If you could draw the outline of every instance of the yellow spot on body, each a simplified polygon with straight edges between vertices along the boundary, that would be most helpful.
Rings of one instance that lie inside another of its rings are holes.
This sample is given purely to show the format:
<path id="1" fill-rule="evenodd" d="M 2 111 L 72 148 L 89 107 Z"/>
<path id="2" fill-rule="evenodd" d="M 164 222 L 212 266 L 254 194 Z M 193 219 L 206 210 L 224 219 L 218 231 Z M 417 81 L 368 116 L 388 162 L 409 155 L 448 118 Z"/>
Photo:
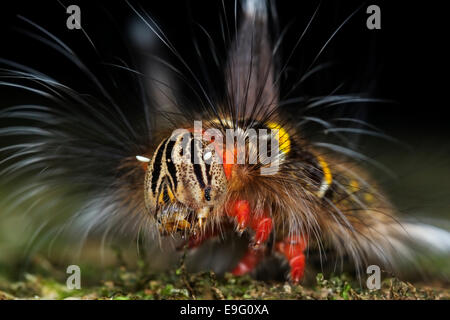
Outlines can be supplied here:
<path id="1" fill-rule="evenodd" d="M 267 125 L 268 128 L 272 130 L 278 130 L 279 150 L 282 152 L 286 154 L 290 152 L 290 146 L 291 144 L 289 135 L 285 129 L 278 124 L 273 122 L 269 122 Z"/>
<path id="2" fill-rule="evenodd" d="M 374 198 L 374 196 L 373 195 L 369 193 L 365 193 L 364 196 L 365 201 L 371 203 L 369 202 L 373 202 Z"/>
<path id="3" fill-rule="evenodd" d="M 320 186 L 318 194 L 319 197 L 323 197 L 328 189 L 332 183 L 332 175 L 327 163 L 321 156 L 317 156 L 317 159 L 322 169 L 324 176 L 322 180 L 321 186 Z"/>
<path id="4" fill-rule="evenodd" d="M 350 187 L 349 185 L 351 193 L 354 193 L 359 191 L 360 190 L 358 181 L 354 180 L 351 180 L 350 183 Z"/>

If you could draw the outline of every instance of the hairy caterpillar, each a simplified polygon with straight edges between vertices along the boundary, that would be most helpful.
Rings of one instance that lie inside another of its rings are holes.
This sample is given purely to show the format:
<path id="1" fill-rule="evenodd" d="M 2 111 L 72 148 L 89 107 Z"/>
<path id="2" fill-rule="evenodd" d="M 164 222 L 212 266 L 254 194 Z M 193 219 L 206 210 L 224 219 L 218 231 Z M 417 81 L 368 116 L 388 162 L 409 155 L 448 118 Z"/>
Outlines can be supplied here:
<path id="1" fill-rule="evenodd" d="M 298 281 L 303 277 L 306 250 L 335 250 L 338 256 L 349 256 L 358 270 L 373 260 L 388 268 L 395 267 L 398 262 L 412 260 L 417 246 L 423 245 L 424 234 L 432 232 L 432 227 L 400 221 L 394 209 L 373 180 L 356 162 L 365 159 L 359 154 L 333 143 L 311 141 L 304 132 L 302 122 L 315 121 L 328 127 L 328 121 L 311 117 L 296 118 L 287 112 L 280 100 L 279 87 L 283 67 L 278 71 L 273 55 L 276 39 L 271 39 L 270 20 L 276 13 L 273 6 L 266 6 L 265 1 L 248 1 L 234 5 L 240 12 L 222 71 L 224 93 L 213 98 L 193 74 L 193 86 L 198 86 L 200 99 L 197 105 L 171 100 L 172 96 L 163 90 L 169 106 L 152 105 L 150 101 L 116 100 L 70 48 L 43 28 L 24 17 L 20 18 L 37 32 L 38 36 L 80 68 L 97 88 L 99 96 L 86 96 L 40 71 L 9 60 L 2 60 L 3 85 L 19 87 L 49 101 L 49 105 L 28 105 L 5 108 L 1 115 L 2 119 L 24 120 L 20 125 L 8 125 L 1 129 L 2 137 L 14 137 L 19 142 L 5 146 L 2 173 L 7 183 L 28 175 L 30 182 L 10 197 L 20 202 L 32 200 L 31 209 L 41 206 L 52 212 L 60 198 L 80 197 L 81 207 L 66 220 L 67 225 L 77 224 L 83 235 L 96 228 L 125 231 L 133 236 L 145 231 L 163 242 L 167 234 L 175 237 L 180 232 L 191 247 L 199 246 L 203 241 L 229 231 L 238 236 L 242 233 L 250 239 L 250 245 L 239 264 L 232 269 L 237 274 L 249 272 L 267 255 L 278 254 L 289 263 L 291 280 Z M 212 129 L 224 138 L 231 129 L 244 145 L 218 145 L 211 149 L 210 164 L 202 148 L 212 142 L 194 137 Z M 366 100 L 360 96 L 331 94 L 327 96 L 306 99 L 301 108 L 310 109 Z M 130 3 L 127 7 L 177 56 L 177 51 L 152 18 Z M 190 155 L 198 151 L 197 160 L 189 158 L 186 163 L 176 161 L 172 151 L 178 151 L 184 144 L 201 147 L 190 149 Z M 260 139 L 279 145 L 268 157 L 275 159 L 267 164 L 259 153 Z M 448 251 L 448 234 L 439 230 L 439 241 Z M 142 89 L 134 85 L 126 97 L 145 95 Z M 133 81 L 139 82 L 139 73 L 126 65 L 118 66 L 136 76 Z M 270 168 L 275 161 L 277 165 L 275 171 L 263 175 L 261 169 Z M 122 104 L 138 109 L 133 114 L 124 112 Z M 174 129 L 187 129 L 186 135 L 172 135 Z M 260 131 L 253 142 L 248 130 Z M 196 131 L 194 121 L 202 121 L 202 128 Z M 243 153 L 243 163 L 236 163 Z"/>

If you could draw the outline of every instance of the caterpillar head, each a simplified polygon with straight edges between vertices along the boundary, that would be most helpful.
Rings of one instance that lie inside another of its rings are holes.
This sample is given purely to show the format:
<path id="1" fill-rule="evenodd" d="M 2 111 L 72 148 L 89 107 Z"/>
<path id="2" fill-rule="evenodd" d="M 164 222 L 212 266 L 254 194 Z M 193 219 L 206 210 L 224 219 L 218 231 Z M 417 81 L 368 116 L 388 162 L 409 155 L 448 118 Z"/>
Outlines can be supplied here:
<path id="1" fill-rule="evenodd" d="M 150 214 L 154 215 L 160 226 L 160 230 L 170 233 L 189 230 L 204 226 L 210 213 L 217 204 L 221 202 L 225 195 L 227 186 L 227 180 L 220 159 L 211 148 L 208 148 L 206 142 L 195 138 L 192 133 L 186 133 L 171 136 L 160 143 L 155 152 L 147 169 L 144 187 L 146 207 Z"/>

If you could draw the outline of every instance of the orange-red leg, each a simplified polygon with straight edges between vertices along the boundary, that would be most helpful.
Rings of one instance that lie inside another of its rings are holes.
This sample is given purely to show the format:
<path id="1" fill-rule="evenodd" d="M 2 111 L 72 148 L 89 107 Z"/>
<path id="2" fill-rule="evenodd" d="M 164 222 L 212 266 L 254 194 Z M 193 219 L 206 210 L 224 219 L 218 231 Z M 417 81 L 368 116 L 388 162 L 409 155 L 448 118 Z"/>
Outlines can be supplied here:
<path id="1" fill-rule="evenodd" d="M 246 200 L 240 200 L 233 203 L 230 210 L 226 211 L 228 215 L 235 218 L 237 225 L 237 227 L 239 232 L 243 232 L 248 226 L 250 222 L 251 217 L 250 214 L 250 205 L 248 201 Z"/>
<path id="2" fill-rule="evenodd" d="M 242 259 L 240 261 L 237 266 L 233 269 L 232 274 L 233 274 L 238 276 L 243 275 L 253 270 L 258 264 L 261 260 L 263 256 L 263 251 L 261 250 L 255 250 L 251 248 L 249 248 Z"/>
<path id="3" fill-rule="evenodd" d="M 297 236 L 290 236 L 283 240 L 284 241 L 277 242 L 275 247 L 277 251 L 284 255 L 288 262 L 290 266 L 290 277 L 293 282 L 297 283 L 303 278 L 305 266 L 305 258 L 304 251 L 307 245 L 306 241 L 303 237 Z"/>
<path id="4" fill-rule="evenodd" d="M 246 200 L 238 200 L 232 204 L 231 209 L 227 212 L 229 216 L 234 217 L 237 223 L 238 231 L 241 232 L 245 231 L 245 229 L 250 228 L 255 231 L 253 242 L 255 247 L 258 247 L 269 239 L 272 229 L 273 223 L 271 218 L 266 214 L 256 214 L 251 212 L 250 203 Z"/>
<path id="5" fill-rule="evenodd" d="M 247 200 L 240 200 L 233 203 L 228 213 L 228 215 L 235 218 L 239 232 L 242 232 L 249 228 L 255 231 L 253 239 L 253 243 L 244 256 L 232 272 L 234 275 L 243 275 L 253 270 L 261 260 L 264 255 L 264 248 L 260 247 L 269 239 L 272 229 L 273 223 L 271 218 L 266 214 L 256 214 L 251 211 L 250 205 Z"/>
<path id="6" fill-rule="evenodd" d="M 263 215 L 255 217 L 254 216 L 251 222 L 251 228 L 255 231 L 255 235 L 253 240 L 255 248 L 257 248 L 268 240 L 272 230 L 272 220 L 270 217 Z"/>

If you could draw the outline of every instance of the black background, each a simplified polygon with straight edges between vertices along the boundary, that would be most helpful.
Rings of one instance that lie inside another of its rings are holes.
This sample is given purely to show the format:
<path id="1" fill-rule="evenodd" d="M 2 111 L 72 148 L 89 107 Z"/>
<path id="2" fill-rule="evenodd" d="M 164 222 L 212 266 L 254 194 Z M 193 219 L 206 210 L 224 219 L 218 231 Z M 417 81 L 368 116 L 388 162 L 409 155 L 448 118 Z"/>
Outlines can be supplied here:
<path id="1" fill-rule="evenodd" d="M 320 93 L 322 88 L 331 88 L 344 81 L 349 92 L 370 92 L 371 96 L 392 100 L 397 103 L 378 104 L 369 107 L 362 117 L 390 133 L 395 132 L 446 135 L 450 134 L 447 115 L 448 105 L 448 51 L 446 44 L 448 40 L 447 17 L 442 2 L 380 1 L 365 2 L 357 1 L 322 1 L 317 18 L 290 62 L 294 74 L 309 64 L 332 33 L 355 10 L 362 7 L 337 34 L 324 51 L 318 62 L 333 61 L 339 66 L 334 68 L 300 90 L 299 94 L 306 92 L 310 94 Z M 37 31 L 17 16 L 22 15 L 48 30 L 68 44 L 85 62 L 95 64 L 97 57 L 81 31 L 66 29 L 67 16 L 64 6 L 79 4 L 82 12 L 82 25 L 93 41 L 102 58 L 107 60 L 113 57 L 126 57 L 131 46 L 127 42 L 126 26 L 135 15 L 130 7 L 123 1 L 44 1 L 8 1 L 2 1 L 0 20 L 1 57 L 30 65 L 74 86 L 78 86 L 81 79 L 75 70 L 64 64 L 57 54 L 18 32 L 15 28 Z M 172 1 L 131 1 L 133 7 L 142 7 L 157 21 L 183 57 L 195 72 L 199 72 L 199 65 L 192 43 L 192 30 L 195 22 L 200 24 L 206 29 L 217 44 L 220 55 L 224 56 L 226 49 L 221 43 L 220 16 L 223 10 L 221 1 Z M 281 29 L 292 23 L 282 47 L 282 57 L 286 58 L 317 7 L 319 1 L 276 1 Z M 365 10 L 369 4 L 378 4 L 381 9 L 382 30 L 367 30 L 366 25 L 367 14 Z M 0 88 L 3 107 L 17 101 L 18 92 Z M 224 1 L 229 23 L 233 23 L 234 1 Z M 203 43 L 203 49 L 208 47 Z"/>

